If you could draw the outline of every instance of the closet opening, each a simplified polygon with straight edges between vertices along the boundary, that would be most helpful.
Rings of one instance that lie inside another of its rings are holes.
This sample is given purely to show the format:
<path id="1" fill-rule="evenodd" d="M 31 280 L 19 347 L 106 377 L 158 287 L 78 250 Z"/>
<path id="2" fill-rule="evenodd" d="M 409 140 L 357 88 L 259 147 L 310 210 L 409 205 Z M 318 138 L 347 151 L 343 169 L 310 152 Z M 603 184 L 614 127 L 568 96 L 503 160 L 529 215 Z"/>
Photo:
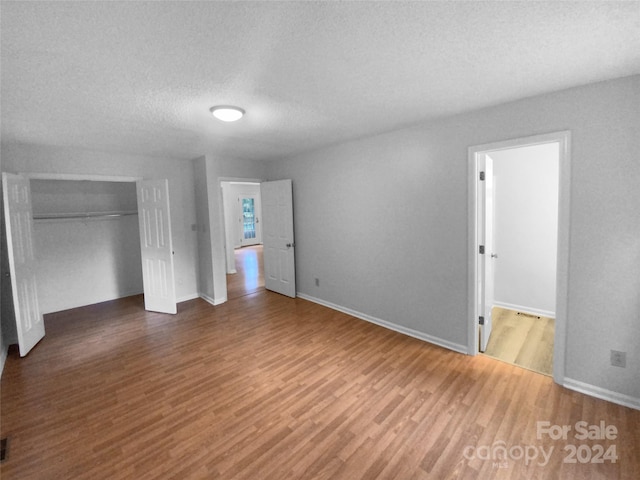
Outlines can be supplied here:
<path id="1" fill-rule="evenodd" d="M 128 182 L 51 179 L 30 179 L 34 225 L 34 239 L 37 256 L 38 301 L 43 314 L 60 311 L 144 293 L 143 285 L 136 187 L 135 182 Z"/>

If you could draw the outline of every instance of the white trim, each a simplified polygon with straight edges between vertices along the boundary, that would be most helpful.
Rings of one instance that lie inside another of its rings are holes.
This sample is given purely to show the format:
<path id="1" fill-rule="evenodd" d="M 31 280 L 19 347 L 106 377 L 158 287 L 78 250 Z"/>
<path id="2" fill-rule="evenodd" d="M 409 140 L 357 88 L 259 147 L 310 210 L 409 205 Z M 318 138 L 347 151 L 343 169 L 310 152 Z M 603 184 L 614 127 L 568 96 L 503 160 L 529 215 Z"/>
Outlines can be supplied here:
<path id="1" fill-rule="evenodd" d="M 102 303 L 109 302 L 126 298 L 133 296 L 143 295 L 145 291 L 136 289 L 131 291 L 120 292 L 114 297 L 102 299 L 101 300 L 91 301 L 93 303 L 73 304 L 59 306 L 55 307 L 55 310 L 42 310 L 43 315 L 79 308 L 95 305 Z"/>
<path id="2" fill-rule="evenodd" d="M 210 304 L 214 306 L 220 305 L 221 304 L 227 302 L 227 298 L 226 296 L 222 298 L 216 299 L 213 298 L 205 294 L 200 294 L 197 296 Z"/>
<path id="3" fill-rule="evenodd" d="M 633 409 L 640 410 L 640 398 L 630 396 L 605 389 L 589 384 L 565 377 L 562 385 L 566 388 L 591 396 Z"/>
<path id="4" fill-rule="evenodd" d="M 547 317 L 555 319 L 555 312 L 538 309 L 530 307 L 523 306 L 506 303 L 502 302 L 494 301 L 493 306 L 523 313 L 538 316 Z"/>
<path id="5" fill-rule="evenodd" d="M 222 182 L 236 183 L 253 184 L 260 184 L 266 180 L 255 178 L 232 177 L 223 176 L 219 176 L 218 179 L 218 185 Z"/>
<path id="6" fill-rule="evenodd" d="M 495 151 L 549 143 L 559 143 L 559 187 L 558 220 L 557 276 L 556 289 L 556 316 L 554 346 L 553 378 L 556 383 L 563 384 L 565 371 L 566 333 L 566 324 L 568 316 L 569 252 L 570 244 L 570 193 L 571 179 L 570 131 L 561 131 L 468 147 L 468 289 L 469 293 L 468 304 L 468 337 L 467 354 L 477 355 L 479 338 L 478 331 L 478 288 L 477 255 L 479 243 L 477 233 L 477 197 L 478 193 L 477 180 L 479 174 L 478 159 L 480 155 Z"/>
<path id="7" fill-rule="evenodd" d="M 313 297 L 303 293 L 297 292 L 297 297 L 313 302 L 360 319 L 414 338 L 452 350 L 463 354 L 467 354 L 467 346 L 451 342 L 418 331 L 410 328 L 406 327 L 359 312 L 346 307 L 343 307 L 321 299 Z"/>
<path id="8" fill-rule="evenodd" d="M 180 303 L 198 298 L 201 296 L 197 293 L 193 293 L 180 297 L 181 298 L 177 298 L 176 303 Z"/>
<path id="9" fill-rule="evenodd" d="M 98 175 L 94 174 L 78 174 L 56 173 L 24 173 L 23 175 L 30 180 L 62 180 L 85 181 L 121 182 L 136 182 L 144 179 L 143 177 L 127 176 Z"/>

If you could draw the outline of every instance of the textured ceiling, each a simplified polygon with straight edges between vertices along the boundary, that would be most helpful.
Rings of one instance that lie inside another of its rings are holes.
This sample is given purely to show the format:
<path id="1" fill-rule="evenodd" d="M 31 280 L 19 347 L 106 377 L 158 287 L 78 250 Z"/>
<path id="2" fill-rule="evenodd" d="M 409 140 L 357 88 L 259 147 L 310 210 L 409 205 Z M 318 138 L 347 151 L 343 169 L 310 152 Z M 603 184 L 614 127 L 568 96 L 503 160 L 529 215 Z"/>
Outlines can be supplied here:
<path id="1" fill-rule="evenodd" d="M 56 145 L 188 159 L 207 153 L 238 158 L 267 159 L 284 157 L 337 142 L 394 129 L 406 125 L 568 87 L 640 73 L 640 2 L 161 2 L 1 2 L 1 141 Z M 208 109 L 215 104 L 236 104 L 248 111 L 244 119 L 232 125 L 213 120 Z"/>

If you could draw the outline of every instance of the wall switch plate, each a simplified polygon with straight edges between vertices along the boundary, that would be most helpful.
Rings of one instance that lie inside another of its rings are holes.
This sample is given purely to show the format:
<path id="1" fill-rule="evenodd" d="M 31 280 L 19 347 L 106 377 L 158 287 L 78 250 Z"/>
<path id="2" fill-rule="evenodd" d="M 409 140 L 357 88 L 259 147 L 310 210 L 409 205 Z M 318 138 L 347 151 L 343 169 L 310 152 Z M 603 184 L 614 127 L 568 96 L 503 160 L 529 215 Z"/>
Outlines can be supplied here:
<path id="1" fill-rule="evenodd" d="M 622 368 L 626 368 L 626 352 L 611 350 L 610 359 L 612 367 L 613 366 L 622 367 Z"/>

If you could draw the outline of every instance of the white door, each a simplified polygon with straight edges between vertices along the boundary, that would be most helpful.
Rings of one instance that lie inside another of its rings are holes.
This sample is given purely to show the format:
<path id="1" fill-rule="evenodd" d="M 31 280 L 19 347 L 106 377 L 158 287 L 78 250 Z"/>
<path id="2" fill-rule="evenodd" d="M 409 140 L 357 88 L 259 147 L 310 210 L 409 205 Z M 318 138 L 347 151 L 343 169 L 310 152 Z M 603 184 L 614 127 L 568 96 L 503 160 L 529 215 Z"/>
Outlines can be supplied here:
<path id="1" fill-rule="evenodd" d="M 44 322 L 38 303 L 36 275 L 36 264 L 33 240 L 33 220 L 29 180 L 19 175 L 4 173 L 2 175 L 7 248 L 12 292 L 20 356 L 25 356 L 45 334 Z"/>
<path id="2" fill-rule="evenodd" d="M 174 277 L 173 248 L 172 244 L 168 190 L 168 182 L 165 178 L 161 180 L 146 180 L 137 182 L 138 208 L 145 306 L 146 310 L 173 314 L 177 313 Z"/>
<path id="3" fill-rule="evenodd" d="M 480 168 L 484 173 L 484 180 L 480 181 L 479 191 L 481 198 L 481 206 L 479 224 L 482 231 L 479 237 L 484 247 L 484 254 L 478 254 L 480 265 L 481 278 L 480 312 L 484 319 L 480 327 L 480 351 L 485 352 L 491 334 L 492 326 L 492 310 L 494 302 L 494 262 L 497 257 L 494 251 L 493 227 L 494 223 L 494 183 L 493 160 L 489 155 L 483 154 L 480 160 Z"/>
<path id="4" fill-rule="evenodd" d="M 293 298 L 296 297 L 293 217 L 292 180 L 281 180 L 261 183 L 262 211 L 263 217 L 262 228 L 264 251 L 265 288 Z"/>
<path id="5" fill-rule="evenodd" d="M 249 246 L 261 243 L 259 209 L 259 199 L 257 195 L 253 194 L 241 194 L 238 198 L 238 203 L 240 211 L 238 225 L 239 223 L 239 237 L 241 246 Z"/>

